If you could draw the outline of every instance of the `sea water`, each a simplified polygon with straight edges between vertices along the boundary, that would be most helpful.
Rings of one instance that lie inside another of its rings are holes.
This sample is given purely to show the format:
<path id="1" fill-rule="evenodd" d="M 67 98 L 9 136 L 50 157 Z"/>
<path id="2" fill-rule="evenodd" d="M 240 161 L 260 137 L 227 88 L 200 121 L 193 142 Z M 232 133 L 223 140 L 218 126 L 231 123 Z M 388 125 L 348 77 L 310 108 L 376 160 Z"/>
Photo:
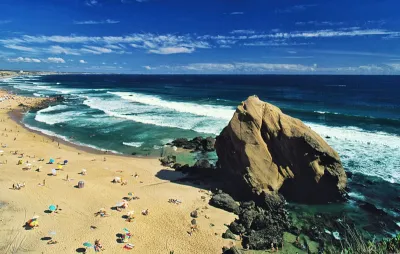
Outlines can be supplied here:
<path id="1" fill-rule="evenodd" d="M 62 95 L 65 99 L 62 103 L 34 112 L 27 113 L 22 121 L 30 128 L 82 145 L 123 154 L 152 155 L 161 155 L 165 144 L 176 138 L 184 137 L 191 138 L 198 136 L 217 136 L 229 122 L 238 104 L 249 96 L 256 94 L 261 99 L 280 107 L 283 112 L 298 118 L 323 137 L 339 154 L 346 170 L 355 174 L 349 183 L 351 191 L 349 195 L 355 202 L 366 201 L 385 209 L 394 221 L 399 221 L 400 165 L 400 76 L 305 76 L 283 75 L 250 76 L 200 75 L 48 75 L 18 77 L 2 81 L 0 85 L 19 94 L 40 97 Z"/>

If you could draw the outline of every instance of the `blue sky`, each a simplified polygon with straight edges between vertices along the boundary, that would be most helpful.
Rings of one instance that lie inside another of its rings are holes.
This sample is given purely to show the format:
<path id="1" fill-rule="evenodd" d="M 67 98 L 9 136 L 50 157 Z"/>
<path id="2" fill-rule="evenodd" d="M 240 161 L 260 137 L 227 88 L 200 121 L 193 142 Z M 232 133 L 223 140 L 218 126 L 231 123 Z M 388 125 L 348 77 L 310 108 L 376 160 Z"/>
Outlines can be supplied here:
<path id="1" fill-rule="evenodd" d="M 277 73 L 308 74 L 400 74 L 400 0 L 335 0 L 329 1 L 211 0 L 21 0 L 0 0 L 0 69 L 35 70 L 74 72 L 139 73 L 147 74 L 182 73 L 264 74 Z"/>

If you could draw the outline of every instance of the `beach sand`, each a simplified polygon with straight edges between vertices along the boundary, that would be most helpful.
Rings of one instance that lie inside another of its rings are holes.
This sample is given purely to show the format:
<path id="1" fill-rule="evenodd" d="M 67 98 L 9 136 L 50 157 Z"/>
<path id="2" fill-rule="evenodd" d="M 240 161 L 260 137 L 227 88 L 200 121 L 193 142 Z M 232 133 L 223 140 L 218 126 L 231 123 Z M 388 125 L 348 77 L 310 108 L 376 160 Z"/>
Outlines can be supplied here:
<path id="1" fill-rule="evenodd" d="M 227 227 L 223 225 L 234 221 L 235 215 L 208 205 L 209 193 L 207 189 L 192 186 L 188 183 L 174 183 L 169 181 L 183 177 L 180 173 L 161 166 L 156 158 L 140 158 L 94 153 L 54 141 L 48 137 L 27 130 L 9 117 L 9 112 L 18 108 L 19 104 L 33 105 L 43 99 L 15 96 L 0 103 L 0 138 L 1 142 L 0 153 L 0 253 L 75 253 L 82 250 L 84 241 L 94 243 L 95 239 L 100 239 L 106 253 L 122 253 L 127 251 L 123 249 L 124 244 L 117 242 L 117 234 L 123 233 L 123 228 L 129 229 L 133 235 L 129 242 L 136 246 L 130 252 L 139 253 L 200 253 L 222 253 L 222 247 L 240 243 L 220 237 Z M 127 196 L 130 191 L 141 199 L 129 201 L 129 208 L 120 212 L 110 209 Z M 191 221 L 190 212 L 199 208 L 199 215 L 197 219 L 198 231 L 189 236 Z M 23 224 L 35 215 L 39 215 L 39 227 L 26 231 Z M 68 164 L 58 171 L 56 176 L 48 176 L 58 163 L 68 159 Z M 104 208 L 112 215 L 104 218 L 93 216 L 100 208 Z M 135 218 L 133 222 L 127 222 L 122 216 L 131 210 L 135 210 Z M 45 213 L 51 204 L 58 205 L 61 210 L 57 213 Z M 118 176 L 129 183 L 123 186 L 110 182 Z M 40 240 L 44 237 L 52 237 L 59 243 L 49 246 L 46 240 Z M 17 183 L 26 183 L 25 187 L 15 191 L 10 187 Z M 183 203 L 178 205 L 169 203 L 170 198 L 180 199 Z M 75 187 L 80 180 L 84 180 L 86 187 L 79 189 Z M 32 170 L 23 171 L 26 163 L 32 164 Z M 145 216 L 140 213 L 145 209 L 149 209 L 149 215 Z M 50 158 L 55 158 L 55 165 L 47 164 Z M 83 168 L 87 170 L 87 175 L 83 176 L 79 174 Z M 19 159 L 23 161 L 23 165 L 16 165 Z M 0 92 L 0 98 L 5 96 L 4 92 Z M 48 235 L 53 230 L 56 235 Z M 39 185 L 45 180 L 45 186 Z M 140 177 L 134 178 L 136 172 Z M 13 151 L 19 151 L 14 156 Z M 39 163 L 39 158 L 45 159 Z M 35 171 L 40 166 L 40 172 Z M 201 196 L 206 196 L 205 202 Z M 65 180 L 68 174 L 69 181 Z"/>

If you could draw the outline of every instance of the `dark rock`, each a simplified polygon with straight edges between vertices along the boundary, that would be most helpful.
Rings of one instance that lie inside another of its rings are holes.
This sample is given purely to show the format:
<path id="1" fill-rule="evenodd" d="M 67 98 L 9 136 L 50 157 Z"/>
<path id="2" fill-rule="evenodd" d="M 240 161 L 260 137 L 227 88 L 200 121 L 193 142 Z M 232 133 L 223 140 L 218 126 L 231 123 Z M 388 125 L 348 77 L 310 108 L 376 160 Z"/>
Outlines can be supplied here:
<path id="1" fill-rule="evenodd" d="M 239 206 L 235 201 L 229 194 L 223 193 L 218 193 L 213 196 L 210 201 L 210 205 L 212 205 L 218 208 L 225 210 L 229 212 L 233 212 L 236 214 L 238 214 L 240 209 L 239 210 Z"/>
<path id="2" fill-rule="evenodd" d="M 374 214 L 375 215 L 384 216 L 382 215 L 387 215 L 386 212 L 385 212 L 381 209 L 377 208 L 376 206 L 372 204 L 367 202 L 363 202 L 359 207 L 370 213 Z"/>
<path id="3" fill-rule="evenodd" d="M 204 150 L 208 152 L 214 151 L 215 149 L 215 145 L 216 139 L 211 137 L 208 137 L 202 141 L 202 145 Z"/>
<path id="4" fill-rule="evenodd" d="M 235 221 L 233 222 L 229 225 L 229 228 L 233 233 L 238 235 L 244 233 L 246 231 L 245 227 L 241 224 L 240 224 Z"/>
<path id="5" fill-rule="evenodd" d="M 225 233 L 222 234 L 222 237 L 225 239 L 229 239 L 236 240 L 236 237 L 228 228 Z"/>
<path id="6" fill-rule="evenodd" d="M 242 246 L 247 246 L 251 249 L 269 249 L 272 243 L 277 244 L 281 244 L 283 239 L 283 232 L 288 231 L 291 227 L 288 213 L 285 207 L 286 203 L 283 197 L 278 197 L 270 195 L 266 195 L 263 200 L 265 200 L 257 205 L 253 202 L 243 202 L 240 207 L 239 218 L 228 227 L 234 233 L 243 234 Z"/>
<path id="7" fill-rule="evenodd" d="M 179 138 L 173 141 L 172 142 L 171 144 L 177 147 L 178 147 L 190 150 L 205 152 L 210 152 L 215 150 L 214 145 L 215 147 L 215 138 L 209 137 L 205 138 L 205 139 L 201 137 L 196 137 L 191 140 L 189 140 L 185 138 Z"/>
<path id="8" fill-rule="evenodd" d="M 169 156 L 161 158 L 160 161 L 163 166 L 165 166 L 172 167 L 176 162 L 176 156 L 170 156 L 169 154 Z"/>
<path id="9" fill-rule="evenodd" d="M 195 168 L 202 169 L 208 169 L 213 167 L 209 162 L 207 159 L 201 159 L 197 161 L 196 162 L 194 166 Z"/>
<path id="10" fill-rule="evenodd" d="M 254 201 L 249 201 L 247 202 L 242 202 L 240 206 L 241 209 L 254 209 L 256 205 Z"/>
<path id="11" fill-rule="evenodd" d="M 244 252 L 239 249 L 235 246 L 234 246 L 229 249 L 226 247 L 223 248 L 223 254 L 243 254 Z"/>
<path id="12" fill-rule="evenodd" d="M 194 219 L 192 219 L 191 222 L 192 225 L 197 225 L 197 221 Z"/>
<path id="13" fill-rule="evenodd" d="M 191 212 L 190 215 L 190 216 L 194 218 L 198 218 L 198 212 L 199 211 L 195 210 Z"/>

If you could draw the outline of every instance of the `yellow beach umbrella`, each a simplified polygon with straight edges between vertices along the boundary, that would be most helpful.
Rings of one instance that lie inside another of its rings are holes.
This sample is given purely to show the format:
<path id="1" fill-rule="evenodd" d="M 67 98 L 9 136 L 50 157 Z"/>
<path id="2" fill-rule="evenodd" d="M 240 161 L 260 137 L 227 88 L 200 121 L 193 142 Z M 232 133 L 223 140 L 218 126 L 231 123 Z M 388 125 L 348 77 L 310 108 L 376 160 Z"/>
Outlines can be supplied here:
<path id="1" fill-rule="evenodd" d="M 61 169 L 63 168 L 62 165 L 58 165 L 58 169 L 62 170 Z"/>

